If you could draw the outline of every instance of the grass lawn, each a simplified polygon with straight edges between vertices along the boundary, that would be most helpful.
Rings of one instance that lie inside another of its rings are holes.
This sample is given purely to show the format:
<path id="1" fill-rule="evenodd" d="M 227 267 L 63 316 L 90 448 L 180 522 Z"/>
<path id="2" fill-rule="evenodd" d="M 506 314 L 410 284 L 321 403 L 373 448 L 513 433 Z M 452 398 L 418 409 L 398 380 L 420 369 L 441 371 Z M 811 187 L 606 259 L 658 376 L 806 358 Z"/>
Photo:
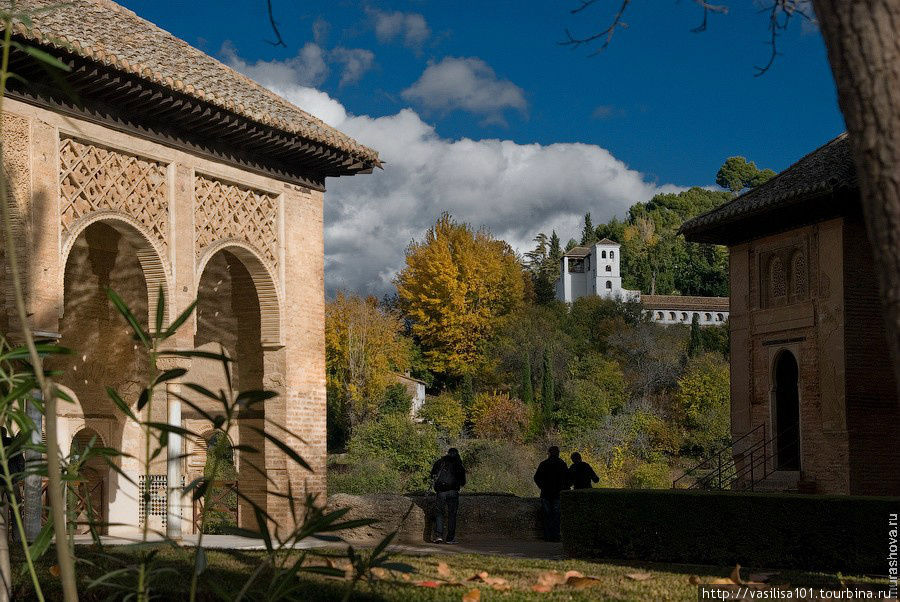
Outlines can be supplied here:
<path id="1" fill-rule="evenodd" d="M 688 565 L 592 562 L 580 560 L 544 560 L 465 554 L 453 555 L 395 555 L 392 560 L 411 564 L 417 570 L 407 578 L 384 573 L 374 586 L 360 583 L 353 600 L 417 601 L 421 600 L 458 601 L 473 590 L 479 590 L 479 596 L 472 594 L 466 600 L 542 600 L 631 600 L 636 601 L 697 600 L 697 587 L 691 583 L 693 575 L 705 584 L 729 576 L 733 567 L 713 567 Z M 208 551 L 208 568 L 201 578 L 202 600 L 230 599 L 239 591 L 264 557 L 260 551 Z M 186 600 L 193 558 L 191 550 L 159 547 L 156 567 L 166 569 L 153 583 L 153 594 L 161 600 Z M 78 547 L 81 600 L 106 600 L 112 592 L 99 588 L 88 589 L 89 579 L 101 574 L 103 565 L 116 569 L 116 561 L 133 559 L 135 552 L 119 547 L 105 548 L 110 558 L 104 558 L 94 548 Z M 831 589 L 847 587 L 870 589 L 886 586 L 886 580 L 851 578 L 830 574 L 783 571 L 768 575 L 767 583 Z M 310 575 L 303 577 L 297 600 L 341 600 L 348 583 L 343 579 Z M 61 593 L 52 551 L 39 560 L 38 570 L 47 600 L 60 599 Z M 34 595 L 28 576 L 16 570 L 14 600 L 32 600 Z M 269 581 L 265 572 L 259 580 L 259 588 L 250 591 L 247 600 L 262 600 L 266 598 L 264 589 Z M 580 580 L 585 589 L 577 589 L 577 579 L 566 585 L 564 573 L 574 571 L 596 580 Z M 542 580 L 553 587 L 549 592 L 531 590 Z M 22 566 L 20 553 L 13 556 L 14 569 Z M 741 575 L 745 581 L 756 571 L 742 570 Z M 488 576 L 469 580 L 484 571 Z"/>

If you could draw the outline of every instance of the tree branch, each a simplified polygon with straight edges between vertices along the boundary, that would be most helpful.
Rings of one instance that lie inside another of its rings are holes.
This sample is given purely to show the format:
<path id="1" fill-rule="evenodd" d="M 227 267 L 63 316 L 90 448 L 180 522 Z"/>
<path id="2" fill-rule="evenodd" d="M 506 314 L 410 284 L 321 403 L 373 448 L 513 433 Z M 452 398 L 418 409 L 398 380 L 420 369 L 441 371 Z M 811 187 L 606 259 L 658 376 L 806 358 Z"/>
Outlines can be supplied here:
<path id="1" fill-rule="evenodd" d="M 287 47 L 282 37 L 275 20 L 272 5 L 272 0 L 267 0 L 267 12 L 271 27 L 276 37 L 276 41 L 267 41 L 274 46 Z"/>
<path id="2" fill-rule="evenodd" d="M 606 37 L 600 48 L 591 55 L 594 55 L 606 49 L 609 45 L 617 28 L 628 28 L 628 24 L 621 20 L 631 0 L 623 0 L 621 5 L 615 15 L 612 23 L 609 27 L 602 31 L 584 38 L 577 38 L 572 35 L 568 29 L 565 30 L 566 40 L 558 43 L 561 45 L 576 48 L 582 45 L 591 43 L 601 38 Z M 572 14 L 578 13 L 594 3 L 597 0 L 581 0 L 581 6 L 571 11 Z"/>

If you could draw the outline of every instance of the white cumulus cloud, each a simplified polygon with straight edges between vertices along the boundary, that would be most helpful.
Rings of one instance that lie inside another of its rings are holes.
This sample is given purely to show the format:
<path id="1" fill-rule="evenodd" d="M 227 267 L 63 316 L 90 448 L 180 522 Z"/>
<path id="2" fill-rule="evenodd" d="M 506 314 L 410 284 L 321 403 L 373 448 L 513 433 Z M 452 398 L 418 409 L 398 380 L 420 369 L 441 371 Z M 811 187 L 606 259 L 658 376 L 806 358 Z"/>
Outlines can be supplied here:
<path id="1" fill-rule="evenodd" d="M 524 91 L 509 80 L 500 79 L 487 63 L 476 57 L 461 58 L 457 57 L 446 57 L 440 62 L 430 64 L 416 82 L 402 92 L 403 98 L 419 105 L 427 110 L 445 114 L 458 109 L 482 116 L 486 122 L 504 123 L 503 112 L 508 109 L 514 109 L 525 115 L 527 107 Z"/>
<path id="2" fill-rule="evenodd" d="M 364 74 L 372 68 L 374 64 L 375 54 L 371 51 L 366 49 L 337 47 L 329 52 L 329 58 L 334 61 L 343 65 L 339 85 L 341 86 L 358 82 Z"/>
<path id="3" fill-rule="evenodd" d="M 387 43 L 399 38 L 405 46 L 417 50 L 421 49 L 426 40 L 430 37 L 431 31 L 424 17 L 420 14 L 397 11 L 388 12 L 370 8 L 366 11 L 373 20 L 376 36 L 380 42 Z"/>
<path id="4" fill-rule="evenodd" d="M 404 264 L 404 251 L 409 240 L 420 239 L 443 210 L 476 227 L 484 226 L 522 252 L 530 249 L 536 232 L 556 229 L 563 242 L 580 232 L 583 213 L 590 210 L 596 224 L 624 214 L 630 205 L 660 192 L 680 190 L 674 186 L 659 186 L 600 147 L 583 143 L 522 144 L 500 139 L 447 139 L 409 107 L 389 116 L 351 115 L 340 102 L 323 92 L 289 78 L 278 82 L 268 81 L 267 86 L 290 101 L 380 152 L 385 168 L 372 174 L 328 180 L 325 198 L 325 286 L 330 293 L 340 289 L 380 295 L 392 290 L 392 280 Z M 243 63 L 232 60 L 232 66 L 240 68 Z"/>

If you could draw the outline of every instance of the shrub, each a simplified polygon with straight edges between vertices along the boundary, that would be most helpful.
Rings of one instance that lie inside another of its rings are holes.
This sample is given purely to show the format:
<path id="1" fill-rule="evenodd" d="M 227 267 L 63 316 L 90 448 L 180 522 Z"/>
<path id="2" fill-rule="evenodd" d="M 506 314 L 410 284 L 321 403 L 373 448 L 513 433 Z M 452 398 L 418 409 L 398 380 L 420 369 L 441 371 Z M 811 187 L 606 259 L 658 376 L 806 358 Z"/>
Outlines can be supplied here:
<path id="1" fill-rule="evenodd" d="M 671 487 L 670 469 L 666 463 L 659 462 L 641 464 L 636 467 L 629 476 L 627 480 L 627 487 L 635 489 L 663 489 Z"/>
<path id="2" fill-rule="evenodd" d="M 529 420 L 525 404 L 518 399 L 510 398 L 508 394 L 495 393 L 478 395 L 472 407 L 471 418 L 475 435 L 480 438 L 511 441 L 517 443 L 522 443 Z"/>
<path id="3" fill-rule="evenodd" d="M 458 444 L 463 463 L 467 471 L 467 484 L 464 491 L 475 493 L 508 493 L 525 497 L 537 496 L 538 491 L 533 482 L 533 475 L 541 456 L 534 447 L 516 444 L 512 442 L 480 439 L 467 439 Z"/>
<path id="4" fill-rule="evenodd" d="M 419 418 L 439 429 L 446 437 L 453 439 L 459 436 L 465 423 L 465 414 L 461 402 L 450 393 L 441 393 L 440 395 L 426 398 L 424 403 L 418 413 Z"/>
<path id="5" fill-rule="evenodd" d="M 360 495 L 379 493 L 397 493 L 406 490 L 406 480 L 400 472 L 388 465 L 384 458 L 363 458 L 354 462 L 348 471 L 340 472 L 332 470 L 328 470 L 328 490 L 330 494 L 341 493 Z"/>
<path id="6" fill-rule="evenodd" d="M 384 415 L 393 413 L 406 415 L 410 414 L 412 406 L 412 398 L 407 389 L 403 384 L 398 383 L 388 386 L 385 390 L 383 401 L 379 412 Z"/>
<path id="7" fill-rule="evenodd" d="M 435 428 L 427 424 L 416 424 L 405 414 L 389 414 L 374 421 L 364 423 L 356 428 L 349 443 L 348 460 L 352 466 L 360 464 L 368 460 L 377 460 L 406 477 L 406 485 L 415 489 L 424 487 L 433 462 L 440 456 Z"/>
<path id="8" fill-rule="evenodd" d="M 733 566 L 736 562 L 748 566 L 842 572 L 848 574 L 883 573 L 885 568 L 886 518 L 900 503 L 900 498 L 689 491 L 685 490 L 630 490 L 594 489 L 562 492 L 562 533 L 565 553 L 569 557 L 631 559 L 645 561 Z"/>

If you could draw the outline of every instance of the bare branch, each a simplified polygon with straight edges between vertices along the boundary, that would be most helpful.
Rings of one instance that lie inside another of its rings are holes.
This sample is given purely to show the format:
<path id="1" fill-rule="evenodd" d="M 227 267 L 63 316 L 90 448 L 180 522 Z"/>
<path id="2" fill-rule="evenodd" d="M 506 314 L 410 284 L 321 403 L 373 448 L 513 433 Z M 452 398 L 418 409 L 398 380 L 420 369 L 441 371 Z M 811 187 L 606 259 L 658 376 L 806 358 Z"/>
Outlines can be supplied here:
<path id="1" fill-rule="evenodd" d="M 609 45 L 615 32 L 619 28 L 627 29 L 628 25 L 623 20 L 623 16 L 631 0 L 623 0 L 621 5 L 615 15 L 612 23 L 609 27 L 602 31 L 584 38 L 577 38 L 573 36 L 568 29 L 565 30 L 566 40 L 558 43 L 561 45 L 576 48 L 582 45 L 591 43 L 601 38 L 605 38 L 600 48 L 591 55 L 594 55 L 606 49 Z M 571 11 L 573 14 L 579 12 L 597 1 L 595 0 L 581 0 L 581 6 Z"/>
<path id="2" fill-rule="evenodd" d="M 272 5 L 272 0 L 267 0 L 267 11 L 270 24 L 274 33 L 276 37 L 276 41 L 267 41 L 274 46 L 286 47 L 286 45 L 282 38 L 274 17 Z"/>
<path id="3" fill-rule="evenodd" d="M 769 41 L 770 53 L 768 62 L 762 66 L 753 66 L 756 70 L 755 76 L 758 77 L 766 73 L 773 65 L 779 53 L 777 44 L 780 33 L 787 29 L 793 16 L 799 16 L 815 24 L 814 14 L 810 12 L 810 0 L 773 0 L 772 5 L 762 10 L 769 12 L 769 22 L 768 27 L 770 34 Z"/>
<path id="4" fill-rule="evenodd" d="M 699 7 L 703 9 L 703 18 L 701 24 L 690 31 L 697 33 L 703 32 L 707 29 L 708 13 L 713 12 L 724 14 L 728 14 L 728 7 L 723 5 L 715 5 L 703 0 L 693 0 Z"/>

